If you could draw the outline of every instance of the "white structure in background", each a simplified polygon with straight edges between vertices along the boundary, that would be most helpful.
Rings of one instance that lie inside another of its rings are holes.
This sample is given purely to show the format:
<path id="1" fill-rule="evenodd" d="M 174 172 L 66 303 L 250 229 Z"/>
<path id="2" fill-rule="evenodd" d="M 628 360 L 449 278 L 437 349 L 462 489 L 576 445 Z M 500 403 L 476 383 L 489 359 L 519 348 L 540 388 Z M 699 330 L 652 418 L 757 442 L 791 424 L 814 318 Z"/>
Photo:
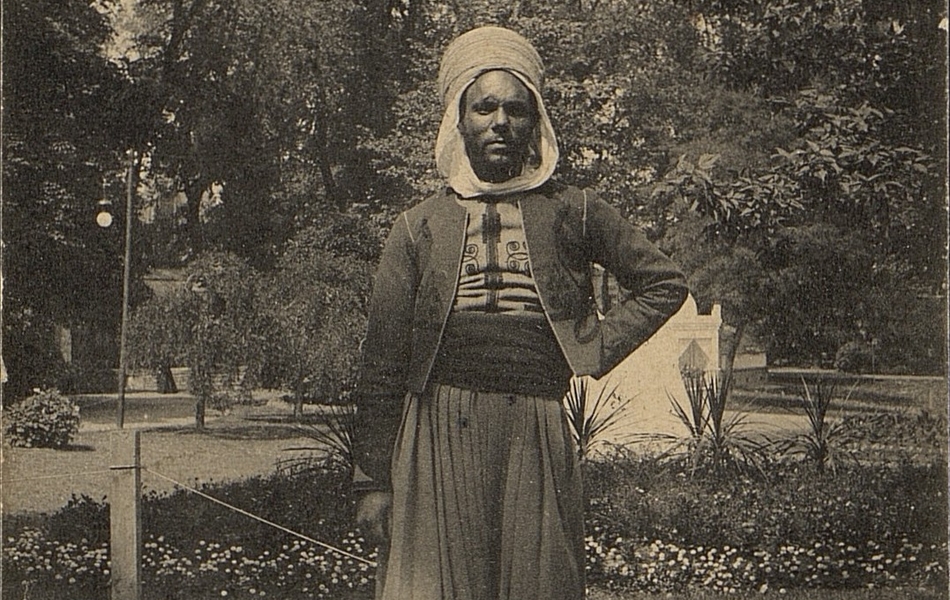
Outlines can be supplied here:
<path id="1" fill-rule="evenodd" d="M 622 444 L 646 450 L 660 448 L 665 444 L 656 439 L 664 435 L 682 436 L 686 434 L 684 426 L 673 413 L 670 394 L 685 408 L 689 405 L 680 372 L 684 368 L 709 372 L 719 369 L 719 334 L 721 323 L 720 305 L 714 305 L 710 315 L 699 315 L 694 298 L 690 296 L 679 311 L 648 341 L 599 381 L 591 381 L 590 398 L 596 398 L 603 388 L 608 391 L 615 389 L 615 397 L 610 406 L 629 399 L 617 423 L 599 439 L 610 444 Z"/>

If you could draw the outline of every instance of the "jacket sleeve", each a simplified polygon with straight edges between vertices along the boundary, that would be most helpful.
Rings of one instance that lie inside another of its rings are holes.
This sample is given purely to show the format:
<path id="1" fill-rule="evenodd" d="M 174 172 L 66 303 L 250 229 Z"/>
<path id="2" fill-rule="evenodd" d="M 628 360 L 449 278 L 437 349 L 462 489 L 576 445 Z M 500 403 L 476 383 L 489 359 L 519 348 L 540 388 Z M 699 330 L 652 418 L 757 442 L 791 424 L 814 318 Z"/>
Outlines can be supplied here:
<path id="1" fill-rule="evenodd" d="M 356 391 L 356 411 L 353 436 L 354 467 L 354 488 L 364 490 L 390 490 L 390 462 L 401 419 L 403 400 L 407 390 L 406 382 L 411 350 L 413 314 L 418 277 L 407 218 L 402 214 L 394 225 L 385 244 L 375 276 L 369 308 L 367 331 L 362 346 L 362 365 Z"/>
<path id="2" fill-rule="evenodd" d="M 601 328 L 603 358 L 600 376 L 606 373 L 651 337 L 683 305 L 688 293 L 685 277 L 673 262 L 649 241 L 642 231 L 632 225 L 614 208 L 603 201 L 589 194 L 584 207 L 584 230 L 585 241 L 591 253 L 590 259 L 604 267 L 629 294 L 617 304 L 609 309 L 600 324 Z"/>

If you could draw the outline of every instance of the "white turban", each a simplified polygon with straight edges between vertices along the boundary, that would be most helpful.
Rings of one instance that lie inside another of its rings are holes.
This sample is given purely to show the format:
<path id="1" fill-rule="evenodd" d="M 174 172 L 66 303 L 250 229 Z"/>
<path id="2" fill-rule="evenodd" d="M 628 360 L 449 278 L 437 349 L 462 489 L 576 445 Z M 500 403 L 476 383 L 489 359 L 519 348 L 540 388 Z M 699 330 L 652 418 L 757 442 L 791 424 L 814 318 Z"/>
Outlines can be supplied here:
<path id="1" fill-rule="evenodd" d="M 445 111 L 440 126 L 435 149 L 437 167 L 452 189 L 463 198 L 510 193 L 536 188 L 549 179 L 553 173 L 558 159 L 557 141 L 540 93 L 543 83 L 543 65 L 539 54 L 525 38 L 514 32 L 500 27 L 488 26 L 472 30 L 456 38 L 447 48 L 441 62 L 438 83 Z M 460 100 L 465 91 L 479 75 L 492 70 L 505 70 L 518 78 L 535 96 L 539 116 L 536 137 L 538 160 L 524 166 L 522 173 L 505 182 L 493 183 L 479 180 L 472 169 L 458 125 Z"/>

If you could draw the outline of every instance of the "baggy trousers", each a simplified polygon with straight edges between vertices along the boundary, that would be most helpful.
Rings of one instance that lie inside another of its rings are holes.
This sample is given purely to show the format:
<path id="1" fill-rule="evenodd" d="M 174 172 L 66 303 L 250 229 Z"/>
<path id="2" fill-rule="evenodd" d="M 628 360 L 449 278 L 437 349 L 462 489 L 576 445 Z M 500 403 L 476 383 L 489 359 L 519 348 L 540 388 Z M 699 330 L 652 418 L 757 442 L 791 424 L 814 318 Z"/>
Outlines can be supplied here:
<path id="1" fill-rule="evenodd" d="M 434 384 L 425 395 L 408 397 L 392 463 L 393 499 L 390 546 L 381 550 L 376 597 L 385 600 L 582 600 L 585 592 L 584 571 L 583 495 L 579 463 L 559 398 L 478 392 Z"/>

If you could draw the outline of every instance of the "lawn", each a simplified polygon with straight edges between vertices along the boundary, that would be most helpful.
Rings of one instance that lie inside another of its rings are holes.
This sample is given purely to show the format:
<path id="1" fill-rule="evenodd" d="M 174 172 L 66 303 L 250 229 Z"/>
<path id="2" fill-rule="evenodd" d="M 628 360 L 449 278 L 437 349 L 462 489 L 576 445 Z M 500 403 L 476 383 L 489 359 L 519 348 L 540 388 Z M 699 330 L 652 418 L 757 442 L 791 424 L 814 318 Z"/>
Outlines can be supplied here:
<path id="1" fill-rule="evenodd" d="M 301 453 L 287 449 L 313 445 L 313 440 L 306 436 L 307 426 L 294 424 L 289 417 L 290 408 L 274 398 L 262 406 L 238 407 L 225 416 L 209 410 L 206 433 L 196 433 L 193 423 L 193 400 L 186 395 L 161 396 L 139 393 L 127 397 L 126 428 L 141 429 L 141 453 L 143 465 L 181 482 L 190 484 L 230 481 L 274 472 L 276 462 Z M 110 439 L 115 419 L 115 397 L 80 397 L 82 428 L 67 451 L 2 446 L 2 513 L 47 512 L 60 508 L 74 495 L 85 495 L 100 501 L 108 492 L 110 480 L 108 469 L 113 462 L 110 452 Z M 146 473 L 143 477 L 144 491 L 170 492 L 174 485 Z"/>
<path id="2" fill-rule="evenodd" d="M 936 413 L 947 412 L 947 381 L 938 377 L 862 376 L 842 374 L 835 374 L 832 379 L 836 382 L 837 391 L 842 397 L 835 404 L 836 409 L 845 412 L 869 411 L 874 412 L 919 410 L 923 409 Z M 788 370 L 780 375 L 770 375 L 769 382 L 747 387 L 737 386 L 733 391 L 735 404 L 745 406 L 757 413 L 776 413 L 785 414 L 795 409 L 796 399 L 802 392 L 802 377 L 811 382 L 816 376 L 814 371 L 798 371 Z M 831 373 L 823 372 L 823 376 L 828 378 Z"/>

